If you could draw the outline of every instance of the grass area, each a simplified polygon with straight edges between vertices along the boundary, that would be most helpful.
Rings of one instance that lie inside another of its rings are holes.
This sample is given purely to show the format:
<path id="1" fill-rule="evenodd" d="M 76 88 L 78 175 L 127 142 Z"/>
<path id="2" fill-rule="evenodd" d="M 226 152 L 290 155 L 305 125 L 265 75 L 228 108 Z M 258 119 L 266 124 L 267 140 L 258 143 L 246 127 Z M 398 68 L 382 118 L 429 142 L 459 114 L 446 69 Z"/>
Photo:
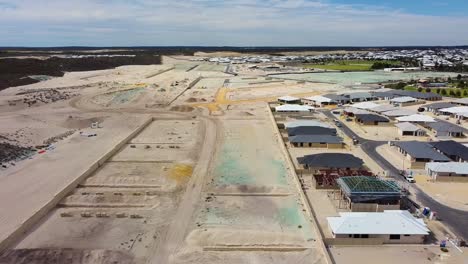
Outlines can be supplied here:
<path id="1" fill-rule="evenodd" d="M 334 61 L 328 62 L 321 64 L 304 64 L 304 68 L 313 68 L 327 70 L 350 71 L 368 71 L 372 70 L 372 67 L 374 63 L 379 61 L 369 60 L 340 60 L 338 61 Z M 399 61 L 385 61 L 394 64 L 399 64 Z"/>

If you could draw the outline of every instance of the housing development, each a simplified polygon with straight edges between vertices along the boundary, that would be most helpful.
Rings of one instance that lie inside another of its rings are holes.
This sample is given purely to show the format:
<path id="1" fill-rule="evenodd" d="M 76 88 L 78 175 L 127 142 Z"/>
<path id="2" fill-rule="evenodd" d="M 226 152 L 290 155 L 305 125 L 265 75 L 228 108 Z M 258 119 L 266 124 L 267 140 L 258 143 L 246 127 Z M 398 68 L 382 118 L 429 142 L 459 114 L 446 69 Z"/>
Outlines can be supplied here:
<path id="1" fill-rule="evenodd" d="M 352 263 L 468 263 L 468 89 L 468 74 L 464 70 L 468 56 L 467 48 L 381 49 L 355 51 L 248 52 L 235 50 L 221 51 L 160 51 L 132 49 L 76 50 L 6 50 L 0 57 L 0 65 L 19 65 L 11 75 L 2 75 L 4 88 L 0 95 L 0 263 L 291 263 Z M 39 67 L 46 63 L 60 69 L 59 74 L 46 72 Z"/>

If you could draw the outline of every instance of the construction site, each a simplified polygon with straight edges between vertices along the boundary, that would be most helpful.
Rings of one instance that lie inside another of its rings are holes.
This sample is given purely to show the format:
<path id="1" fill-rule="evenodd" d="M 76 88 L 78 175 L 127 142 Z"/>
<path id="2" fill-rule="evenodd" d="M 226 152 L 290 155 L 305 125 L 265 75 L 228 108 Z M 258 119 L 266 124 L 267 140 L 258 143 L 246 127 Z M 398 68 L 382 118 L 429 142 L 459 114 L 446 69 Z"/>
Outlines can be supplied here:
<path id="1" fill-rule="evenodd" d="M 328 222 L 329 217 L 339 217 L 341 213 L 383 213 L 388 209 L 404 209 L 400 201 L 411 187 L 387 182 L 391 180 L 385 167 L 366 152 L 337 120 L 345 117 L 330 118 L 329 107 L 318 110 L 311 106 L 302 112 L 284 102 L 347 90 L 342 84 L 322 83 L 271 77 L 265 69 L 246 70 L 234 74 L 232 65 L 211 62 L 197 56 L 163 56 L 161 65 L 123 66 L 112 69 L 84 72 L 69 72 L 63 76 L 0 91 L 1 143 L 10 146 L 7 153 L 2 156 L 0 172 L 0 263 L 283 263 L 348 263 L 344 255 L 349 256 L 351 263 L 357 263 L 355 253 L 346 248 L 353 244 L 358 252 L 362 247 L 361 237 L 336 237 Z M 433 234 L 417 234 L 431 242 L 407 250 L 411 259 L 437 260 L 441 263 L 455 263 L 466 255 L 451 249 L 446 258 L 437 253 L 437 241 L 452 230 L 435 221 L 428 224 Z M 369 239 L 366 250 L 370 256 L 380 253 L 388 239 Z M 402 247 L 395 246 L 381 254 L 401 254 Z M 280 107 L 285 105 L 286 111 L 276 111 Z M 344 187 L 343 181 L 347 181 L 351 189 Z"/>

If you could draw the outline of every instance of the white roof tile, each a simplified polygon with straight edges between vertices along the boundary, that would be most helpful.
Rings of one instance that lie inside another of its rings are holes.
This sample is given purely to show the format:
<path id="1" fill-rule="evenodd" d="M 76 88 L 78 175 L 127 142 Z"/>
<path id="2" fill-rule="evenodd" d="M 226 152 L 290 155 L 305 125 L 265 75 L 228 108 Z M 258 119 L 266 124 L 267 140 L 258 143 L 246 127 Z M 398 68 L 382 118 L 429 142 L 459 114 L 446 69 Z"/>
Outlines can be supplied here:
<path id="1" fill-rule="evenodd" d="M 412 123 L 406 122 L 402 122 L 404 123 L 398 123 L 394 125 L 400 129 L 400 130 L 405 131 L 417 131 L 422 129 Z"/>
<path id="2" fill-rule="evenodd" d="M 352 105 L 355 108 L 369 110 L 367 109 L 371 109 L 379 106 L 378 104 L 371 102 L 363 102 L 359 103 L 356 103 Z"/>
<path id="3" fill-rule="evenodd" d="M 390 102 L 400 103 L 411 102 L 418 101 L 418 99 L 412 97 L 406 96 L 402 96 L 404 97 L 397 97 L 390 100 Z"/>
<path id="4" fill-rule="evenodd" d="M 327 102 L 332 102 L 333 100 L 329 98 L 319 95 L 317 96 L 306 97 L 303 99 L 308 100 L 320 103 Z"/>
<path id="5" fill-rule="evenodd" d="M 468 113 L 468 106 L 458 106 L 456 107 L 452 107 L 440 109 L 439 112 L 449 112 L 447 113 L 457 114 Z"/>
<path id="6" fill-rule="evenodd" d="M 429 230 L 423 220 L 413 217 L 408 211 L 398 210 L 386 210 L 383 212 L 372 212 L 368 213 L 364 212 L 360 212 L 340 213 L 340 217 L 327 217 L 327 220 L 334 234 L 398 234 L 421 235 L 425 235 L 429 234 Z"/>
<path id="7" fill-rule="evenodd" d="M 412 115 L 399 117 L 396 118 L 397 121 L 402 122 L 435 122 L 435 119 L 429 116 L 420 114 L 416 114 Z"/>
<path id="8" fill-rule="evenodd" d="M 456 162 L 428 162 L 430 163 L 426 163 L 426 170 L 430 169 L 431 171 L 438 172 L 452 173 L 461 174 L 468 174 L 468 163 Z"/>
<path id="9" fill-rule="evenodd" d="M 294 121 L 286 122 L 285 125 L 286 128 L 290 128 L 304 126 L 309 126 L 316 127 L 316 126 L 320 127 L 331 128 L 331 126 L 325 123 L 319 121 L 313 120 L 296 120 Z"/>
<path id="10" fill-rule="evenodd" d="M 314 107 L 304 105 L 290 104 L 286 104 L 284 105 L 283 105 L 275 107 L 275 110 L 278 112 L 288 112 L 293 111 L 306 112 L 310 111 L 314 109 Z"/>
<path id="11" fill-rule="evenodd" d="M 295 101 L 299 100 L 299 98 L 291 96 L 287 95 L 289 96 L 283 96 L 278 98 L 278 100 L 289 101 Z"/>

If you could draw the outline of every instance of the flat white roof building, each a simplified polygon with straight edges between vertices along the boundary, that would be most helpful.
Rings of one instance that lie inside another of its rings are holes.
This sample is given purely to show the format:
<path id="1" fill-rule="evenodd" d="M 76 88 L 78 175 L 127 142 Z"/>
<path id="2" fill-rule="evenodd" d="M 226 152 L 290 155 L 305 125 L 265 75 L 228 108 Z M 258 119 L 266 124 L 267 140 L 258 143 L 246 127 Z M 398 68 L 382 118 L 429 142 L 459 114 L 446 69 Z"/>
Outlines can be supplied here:
<path id="1" fill-rule="evenodd" d="M 296 120 L 294 121 L 286 122 L 285 125 L 286 128 L 301 127 L 303 126 L 308 127 L 320 127 L 331 128 L 331 126 L 325 123 L 319 121 L 313 120 Z"/>
<path id="2" fill-rule="evenodd" d="M 416 130 L 422 129 L 413 124 L 408 122 L 402 122 L 404 123 L 399 123 L 395 124 L 395 126 L 403 130 L 408 131 L 418 131 Z"/>
<path id="3" fill-rule="evenodd" d="M 380 113 L 389 111 L 393 110 L 397 110 L 400 108 L 398 108 L 393 105 L 389 104 L 384 104 L 386 105 L 380 105 L 369 110 L 371 111 Z"/>
<path id="4" fill-rule="evenodd" d="M 455 102 L 453 103 L 464 105 L 468 105 L 468 98 L 460 98 L 462 99 L 458 99 L 452 102 Z"/>
<path id="5" fill-rule="evenodd" d="M 452 107 L 439 109 L 439 112 L 455 114 L 461 114 L 468 113 L 468 106 L 455 106 L 457 107 Z"/>
<path id="6" fill-rule="evenodd" d="M 315 96 L 308 97 L 302 98 L 307 101 L 311 101 L 315 103 L 320 105 L 322 104 L 326 104 L 335 103 L 335 101 L 333 99 L 319 95 Z"/>
<path id="7" fill-rule="evenodd" d="M 417 112 L 412 110 L 406 109 L 398 109 L 394 110 L 388 111 L 381 113 L 389 117 L 395 117 L 408 116 L 417 114 Z"/>
<path id="8" fill-rule="evenodd" d="M 283 96 L 278 98 L 278 101 L 287 102 L 293 102 L 300 101 L 300 98 L 295 97 L 291 96 L 287 95 L 289 96 Z"/>
<path id="9" fill-rule="evenodd" d="M 420 114 L 416 114 L 412 115 L 399 117 L 396 118 L 397 121 L 402 122 L 419 122 L 423 123 L 430 122 L 435 122 L 435 119 L 429 116 Z"/>
<path id="10" fill-rule="evenodd" d="M 327 217 L 327 220 L 334 237 L 351 237 L 354 235 L 359 235 L 362 239 L 362 235 L 373 236 L 393 236 L 418 235 L 423 236 L 428 235 L 430 231 L 422 219 L 417 219 L 407 211 L 401 210 L 386 210 L 383 212 L 340 212 L 340 217 Z"/>
<path id="11" fill-rule="evenodd" d="M 468 163 L 460 162 L 430 162 L 425 164 L 425 169 L 428 174 L 432 179 L 437 180 L 438 177 L 468 177 Z"/>
<path id="12" fill-rule="evenodd" d="M 275 111 L 278 112 L 310 112 L 314 110 L 314 107 L 309 106 L 305 105 L 288 104 L 284 104 L 286 105 L 283 105 L 275 107 Z"/>
<path id="13" fill-rule="evenodd" d="M 361 103 L 356 103 L 351 106 L 358 109 L 361 109 L 368 110 L 379 106 L 381 105 L 371 102 L 359 102 Z"/>
<path id="14" fill-rule="evenodd" d="M 412 97 L 406 96 L 402 96 L 404 97 L 397 97 L 390 100 L 391 103 L 403 103 L 416 102 L 419 100 L 417 99 Z"/>

